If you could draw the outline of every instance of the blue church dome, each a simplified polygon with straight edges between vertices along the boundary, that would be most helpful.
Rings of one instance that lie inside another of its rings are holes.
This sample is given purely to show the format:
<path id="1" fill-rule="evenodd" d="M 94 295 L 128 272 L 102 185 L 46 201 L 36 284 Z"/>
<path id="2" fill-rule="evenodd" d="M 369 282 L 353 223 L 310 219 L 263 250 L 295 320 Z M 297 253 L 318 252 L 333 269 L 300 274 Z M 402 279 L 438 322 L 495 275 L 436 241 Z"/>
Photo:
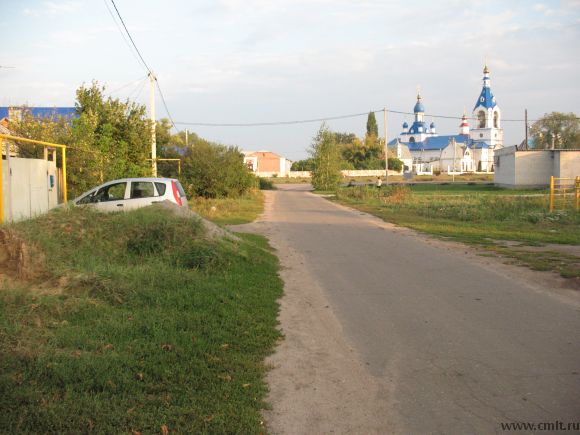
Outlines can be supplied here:
<path id="1" fill-rule="evenodd" d="M 424 112 L 425 110 L 423 105 L 419 99 L 416 104 L 414 108 L 414 113 Z"/>
<path id="2" fill-rule="evenodd" d="M 409 126 L 407 122 L 406 121 L 402 124 L 402 128 L 404 129 L 407 129 Z"/>

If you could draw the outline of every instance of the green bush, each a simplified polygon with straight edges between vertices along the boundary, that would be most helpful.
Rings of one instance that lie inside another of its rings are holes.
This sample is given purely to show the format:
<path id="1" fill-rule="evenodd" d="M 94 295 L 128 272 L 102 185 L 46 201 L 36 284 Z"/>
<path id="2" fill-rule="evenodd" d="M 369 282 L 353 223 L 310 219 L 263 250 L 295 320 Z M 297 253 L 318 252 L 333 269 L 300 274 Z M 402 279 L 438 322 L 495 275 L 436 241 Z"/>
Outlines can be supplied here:
<path id="1" fill-rule="evenodd" d="M 259 178 L 259 186 L 260 190 L 273 190 L 276 188 L 275 187 L 272 181 L 264 178 Z"/>
<path id="2" fill-rule="evenodd" d="M 401 171 L 403 168 L 403 163 L 400 159 L 393 157 L 389 157 L 388 160 L 388 169 L 390 170 Z M 377 168 L 380 169 L 382 168 Z"/>
<path id="3" fill-rule="evenodd" d="M 251 190 L 256 187 L 256 179 L 243 162 L 243 154 L 235 147 L 230 147 L 212 143 L 207 141 L 198 141 L 195 146 L 187 150 L 182 175 L 188 196 L 199 196 L 208 198 L 237 197 Z"/>

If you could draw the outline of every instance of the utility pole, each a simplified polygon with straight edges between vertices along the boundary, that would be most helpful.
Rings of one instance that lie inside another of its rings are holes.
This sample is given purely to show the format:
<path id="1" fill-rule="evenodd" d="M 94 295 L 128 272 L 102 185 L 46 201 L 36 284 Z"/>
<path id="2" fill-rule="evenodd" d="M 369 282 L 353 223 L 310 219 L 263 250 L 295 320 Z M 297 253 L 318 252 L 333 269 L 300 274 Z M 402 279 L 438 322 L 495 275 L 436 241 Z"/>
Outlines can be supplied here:
<path id="1" fill-rule="evenodd" d="M 185 129 L 185 143 L 187 149 L 188 146 L 188 129 Z"/>
<path id="2" fill-rule="evenodd" d="M 388 138 L 387 134 L 388 130 L 387 122 L 388 124 L 387 113 L 387 109 L 385 108 L 383 109 L 384 115 L 384 126 L 385 148 L 385 172 L 386 176 L 385 183 L 387 187 L 389 185 L 388 178 Z"/>
<path id="3" fill-rule="evenodd" d="M 151 137 L 151 151 L 152 173 L 152 177 L 157 177 L 157 167 L 156 144 L 156 127 L 155 104 L 155 84 L 156 78 L 152 72 L 149 73 L 150 89 L 150 119 L 152 124 Z"/>
<path id="4" fill-rule="evenodd" d="M 528 112 L 526 108 L 525 110 L 525 139 L 524 150 L 528 150 Z"/>

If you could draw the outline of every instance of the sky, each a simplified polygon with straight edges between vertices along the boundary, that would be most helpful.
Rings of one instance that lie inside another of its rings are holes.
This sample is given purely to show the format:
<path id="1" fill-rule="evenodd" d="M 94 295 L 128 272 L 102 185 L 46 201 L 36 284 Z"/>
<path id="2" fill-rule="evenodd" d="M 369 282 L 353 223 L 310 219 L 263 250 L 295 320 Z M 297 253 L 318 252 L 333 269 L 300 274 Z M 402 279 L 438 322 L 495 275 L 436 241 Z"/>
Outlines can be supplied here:
<path id="1" fill-rule="evenodd" d="M 505 146 L 522 142 L 525 123 L 506 120 L 522 120 L 527 107 L 530 121 L 552 111 L 580 113 L 580 0 L 545 1 L 523 0 L 213 0 L 114 0 L 145 61 L 156 74 L 171 115 L 180 130 L 185 128 L 207 139 L 249 150 L 272 150 L 292 160 L 304 158 L 321 122 L 267 127 L 200 127 L 182 123 L 255 123 L 315 119 L 386 109 L 411 113 L 419 86 L 429 123 L 433 119 L 440 134 L 457 134 L 459 120 L 428 116 L 437 115 L 461 117 L 464 111 L 471 113 L 482 86 L 482 70 L 486 61 L 491 71 L 491 88 L 502 111 Z M 76 88 L 94 80 L 106 86 L 106 92 L 116 98 L 129 98 L 148 105 L 149 96 L 145 69 L 121 32 L 110 0 L 0 0 L 0 67 L 0 106 L 16 105 L 43 106 L 74 106 Z M 366 116 L 327 121 L 331 130 L 365 135 Z M 388 114 L 388 139 L 399 135 L 403 121 L 411 121 L 411 115 Z M 168 116 L 157 94 L 157 118 Z M 383 114 L 376 114 L 382 136 Z"/>

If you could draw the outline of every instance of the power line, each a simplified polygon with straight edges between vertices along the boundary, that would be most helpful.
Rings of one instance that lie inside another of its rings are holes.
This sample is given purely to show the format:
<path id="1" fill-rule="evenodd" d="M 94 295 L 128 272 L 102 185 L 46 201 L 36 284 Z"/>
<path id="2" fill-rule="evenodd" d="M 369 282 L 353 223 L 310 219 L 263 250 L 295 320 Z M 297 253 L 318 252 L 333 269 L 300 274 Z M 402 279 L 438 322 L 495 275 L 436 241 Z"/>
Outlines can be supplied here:
<path id="1" fill-rule="evenodd" d="M 178 130 L 172 117 L 168 107 L 164 96 L 157 78 L 148 65 L 145 61 L 134 41 L 116 5 L 114 0 L 110 0 L 120 20 L 131 43 L 141 62 L 147 71 L 149 76 L 154 80 L 160 95 L 164 107 L 173 127 Z M 117 23 L 112 13 L 105 2 L 114 20 L 116 24 Z M 134 54 L 132 49 L 131 52 Z M 142 89 L 138 92 L 140 93 Z"/>
<path id="2" fill-rule="evenodd" d="M 132 48 L 130 43 L 127 38 L 114 14 L 110 7 L 109 8 L 108 0 L 103 0 L 104 3 L 110 15 L 123 39 L 124 43 L 126 44 L 135 60 L 139 63 L 141 63 L 139 59 Z"/>
<path id="3" fill-rule="evenodd" d="M 213 127 L 250 127 L 273 126 L 293 125 L 328 121 L 366 116 L 370 113 L 381 113 L 384 111 L 382 110 L 372 110 L 368 112 L 335 116 L 298 120 L 264 122 L 238 123 L 217 123 L 177 121 L 175 124 L 196 126 Z M 457 116 L 426 114 L 423 116 L 427 117 L 443 119 L 451 119 L 460 120 L 464 118 Z M 414 116 L 414 112 L 409 112 L 393 110 L 387 110 L 388 113 L 403 115 L 409 115 Z M 525 119 L 502 119 L 502 122 L 525 122 Z M 528 120 L 528 122 L 535 122 L 538 120 Z"/>
<path id="4" fill-rule="evenodd" d="M 130 86 L 134 86 L 140 84 L 143 80 L 147 78 L 147 76 L 145 76 L 138 79 L 125 84 L 113 90 L 108 92 L 109 96 L 110 95 L 114 94 Z M 135 91 L 131 91 L 132 94 Z"/>
<path id="5" fill-rule="evenodd" d="M 165 109 L 173 127 L 177 130 L 178 130 L 172 117 L 170 113 L 164 97 L 163 93 L 161 89 L 158 81 L 156 77 L 155 78 L 155 82 L 159 91 L 163 105 Z"/>
<path id="6" fill-rule="evenodd" d="M 128 97 L 128 99 L 131 99 L 138 100 L 147 82 L 147 79 L 145 79 L 141 82 L 141 86 L 137 88 L 133 91 L 131 93 Z M 134 94 L 134 98 L 133 96 Z"/>
<path id="7" fill-rule="evenodd" d="M 145 67 L 148 72 L 148 73 L 152 74 L 151 70 L 143 58 L 132 37 L 126 26 L 122 17 L 114 1 L 115 0 L 111 0 L 111 2 L 129 38 L 133 46 L 141 61 Z"/>
<path id="8" fill-rule="evenodd" d="M 368 112 L 353 114 L 328 117 L 311 119 L 286 121 L 266 122 L 242 123 L 210 123 L 188 122 L 176 122 L 176 124 L 183 125 L 218 127 L 244 127 L 267 126 L 287 125 L 320 122 L 364 116 L 368 115 Z M 382 110 L 377 111 L 370 111 L 374 113 L 382 112 Z"/>

